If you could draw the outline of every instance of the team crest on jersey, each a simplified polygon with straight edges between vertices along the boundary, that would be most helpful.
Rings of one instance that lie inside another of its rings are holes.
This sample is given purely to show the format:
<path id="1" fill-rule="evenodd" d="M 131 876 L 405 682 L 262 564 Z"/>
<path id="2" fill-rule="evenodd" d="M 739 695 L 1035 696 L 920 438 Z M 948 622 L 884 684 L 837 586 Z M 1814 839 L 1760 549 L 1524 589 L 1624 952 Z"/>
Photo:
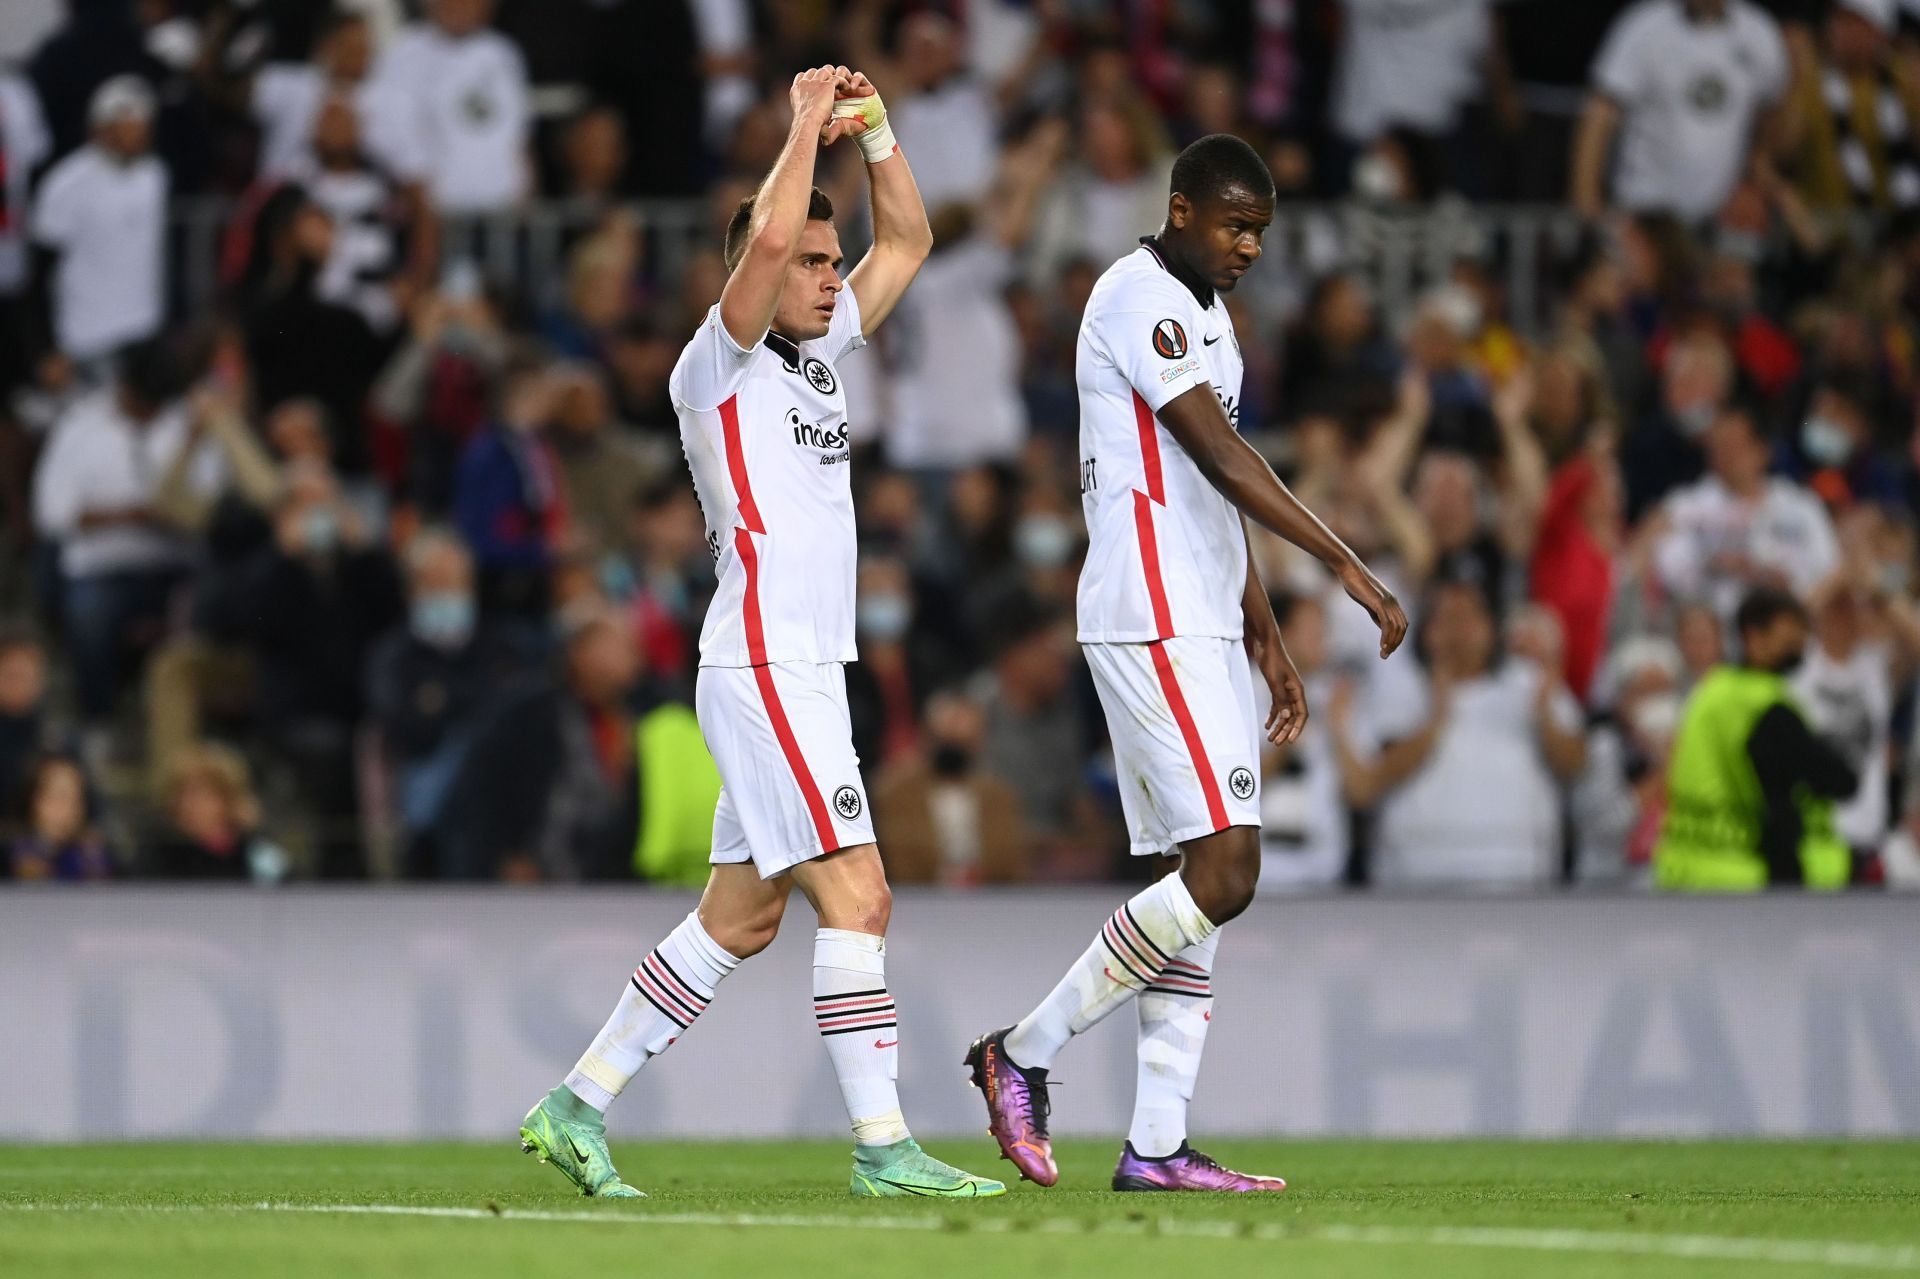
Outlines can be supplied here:
<path id="1" fill-rule="evenodd" d="M 1181 324 L 1175 319 L 1167 318 L 1159 321 L 1154 328 L 1152 338 L 1154 350 L 1165 359 L 1174 360 L 1185 356 L 1188 349 L 1188 339 Z"/>
<path id="2" fill-rule="evenodd" d="M 823 394 L 832 395 L 836 388 L 836 381 L 832 371 L 824 362 L 816 358 L 810 357 L 803 362 L 802 373 L 813 387 Z"/>
<path id="3" fill-rule="evenodd" d="M 856 790 L 849 786 L 842 786 L 833 795 L 833 805 L 843 819 L 851 821 L 859 817 L 862 807 L 861 798 Z"/>
<path id="4" fill-rule="evenodd" d="M 1235 797 L 1242 801 L 1250 799 L 1254 792 L 1255 780 L 1250 770 L 1244 767 L 1237 767 L 1229 774 L 1228 781 L 1229 788 Z"/>

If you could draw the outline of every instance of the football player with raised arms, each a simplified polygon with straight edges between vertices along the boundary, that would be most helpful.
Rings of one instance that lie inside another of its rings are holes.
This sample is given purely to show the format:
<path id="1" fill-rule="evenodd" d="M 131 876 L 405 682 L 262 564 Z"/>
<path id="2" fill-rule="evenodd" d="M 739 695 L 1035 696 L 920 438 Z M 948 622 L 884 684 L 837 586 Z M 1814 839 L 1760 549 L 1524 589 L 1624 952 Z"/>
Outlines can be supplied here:
<path id="1" fill-rule="evenodd" d="M 886 319 L 930 252 L 931 234 L 921 198 L 872 84 L 846 67 L 824 66 L 797 75 L 791 86 L 792 128 L 774 168 L 728 223 L 724 248 L 728 282 L 671 373 L 670 387 L 719 582 L 703 627 L 695 709 L 724 784 L 714 823 L 712 870 L 699 906 L 646 956 L 623 988 L 617 1008 L 568 1076 L 528 1113 L 520 1132 L 523 1148 L 553 1164 L 586 1195 L 603 1198 L 639 1195 L 617 1175 L 605 1143 L 604 1112 L 637 1073 L 691 1027 L 729 972 L 772 942 L 794 885 L 819 915 L 813 966 L 813 1008 L 856 1138 L 851 1193 L 863 1196 L 981 1197 L 1005 1193 L 1002 1183 L 961 1172 L 925 1154 L 910 1135 L 895 1092 L 898 1028 L 884 969 L 890 900 L 851 736 L 843 664 L 853 660 L 856 552 L 845 399 L 835 367 Z M 874 235 L 873 247 L 844 280 L 832 206 L 813 184 L 817 148 L 852 137 L 867 159 Z"/>
<path id="2" fill-rule="evenodd" d="M 1219 929 L 1249 906 L 1260 869 L 1260 740 L 1295 741 L 1307 719 L 1303 688 L 1250 557 L 1244 518 L 1250 518 L 1320 559 L 1379 626 L 1383 658 L 1405 637 L 1406 617 L 1391 593 L 1284 485 L 1236 429 L 1243 365 L 1224 297 L 1258 258 L 1276 204 L 1272 175 L 1249 145 L 1223 133 L 1196 140 L 1176 160 L 1164 226 L 1105 272 L 1090 295 L 1076 345 L 1083 501 L 1090 542 L 1077 593 L 1078 630 L 1108 722 L 1133 854 L 1178 857 L 1177 868 L 1121 906 L 1050 994 L 1018 1024 L 975 1040 L 966 1057 L 1002 1151 L 1028 1180 L 1051 1186 L 1058 1178 L 1048 1132 L 1047 1073 L 1066 1042 L 1132 1000 L 1139 1015 L 1136 1110 L 1111 1184 L 1122 1191 L 1260 1191 L 1284 1189 L 1284 1181 L 1226 1170 L 1187 1143 L 1186 1114 L 1212 1014 L 1212 974 Z M 1272 696 L 1264 724 L 1256 702 L 1254 667 Z"/>

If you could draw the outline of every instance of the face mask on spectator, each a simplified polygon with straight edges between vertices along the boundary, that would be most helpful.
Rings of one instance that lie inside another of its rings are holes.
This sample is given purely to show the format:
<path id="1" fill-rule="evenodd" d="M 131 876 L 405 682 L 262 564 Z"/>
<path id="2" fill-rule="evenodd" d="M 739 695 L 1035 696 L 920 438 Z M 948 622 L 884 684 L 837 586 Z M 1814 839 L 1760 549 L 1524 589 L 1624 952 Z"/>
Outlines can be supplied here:
<path id="1" fill-rule="evenodd" d="M 1716 407 L 1710 400 L 1687 405 L 1674 410 L 1675 421 L 1684 435 L 1692 439 L 1697 439 L 1704 435 L 1714 421 L 1717 411 Z"/>
<path id="2" fill-rule="evenodd" d="M 1806 420 L 1801 431 L 1801 444 L 1809 459 L 1818 465 L 1826 467 L 1838 466 L 1846 462 L 1853 450 L 1852 437 L 1846 429 L 1830 419 L 1822 416 L 1815 416 Z"/>
<path id="3" fill-rule="evenodd" d="M 857 629 L 866 636 L 882 642 L 897 640 L 906 634 L 911 621 L 911 603 L 906 597 L 894 594 L 865 595 L 858 602 L 856 613 Z"/>
<path id="4" fill-rule="evenodd" d="M 456 648 L 464 644 L 473 632 L 476 621 L 475 601 L 471 595 L 458 591 L 436 591 L 424 593 L 414 599 L 410 608 L 410 628 L 414 635 L 424 643 L 446 649 Z"/>
<path id="5" fill-rule="evenodd" d="M 334 549 L 338 541 L 338 522 L 332 510 L 322 507 L 310 511 L 303 516 L 301 526 L 301 538 L 304 549 L 310 553 L 324 554 Z"/>
<path id="6" fill-rule="evenodd" d="M 1676 729 L 1682 705 L 1681 697 L 1672 693 L 1659 693 L 1644 697 L 1635 702 L 1628 711 L 1626 717 L 1629 728 L 1642 741 L 1650 744 L 1670 740 Z"/>
<path id="7" fill-rule="evenodd" d="M 1063 566 L 1071 555 L 1075 540 L 1073 530 L 1062 517 L 1046 514 L 1034 514 L 1021 518 L 1014 531 L 1014 548 L 1021 562 L 1029 568 L 1051 569 Z"/>

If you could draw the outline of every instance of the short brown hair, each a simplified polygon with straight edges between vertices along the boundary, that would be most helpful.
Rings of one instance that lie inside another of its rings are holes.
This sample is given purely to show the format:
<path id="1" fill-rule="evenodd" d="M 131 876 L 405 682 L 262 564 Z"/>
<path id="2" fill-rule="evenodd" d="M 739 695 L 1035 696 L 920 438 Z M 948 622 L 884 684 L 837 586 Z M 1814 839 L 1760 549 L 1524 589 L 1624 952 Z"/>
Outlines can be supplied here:
<path id="1" fill-rule="evenodd" d="M 724 262 L 728 271 L 734 270 L 743 256 L 759 192 L 755 193 L 742 200 L 729 220 L 726 230 L 723 251 Z M 832 221 L 834 214 L 833 206 L 828 196 L 817 187 L 812 189 L 807 214 L 808 221 Z"/>

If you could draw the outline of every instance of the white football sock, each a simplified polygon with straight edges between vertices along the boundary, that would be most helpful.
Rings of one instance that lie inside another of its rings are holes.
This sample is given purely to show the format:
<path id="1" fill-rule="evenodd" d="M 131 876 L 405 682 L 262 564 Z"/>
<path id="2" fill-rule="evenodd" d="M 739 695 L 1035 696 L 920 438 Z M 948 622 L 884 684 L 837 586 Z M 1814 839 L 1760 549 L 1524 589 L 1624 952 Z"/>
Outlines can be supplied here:
<path id="1" fill-rule="evenodd" d="M 1136 1154 L 1156 1159 L 1172 1154 L 1187 1138 L 1186 1118 L 1211 1019 L 1212 999 L 1212 970 L 1220 935 L 1218 931 L 1180 953 L 1136 999 L 1139 1021 L 1136 1103 L 1129 1138 Z"/>
<path id="2" fill-rule="evenodd" d="M 566 1080 L 564 1085 L 589 1106 L 603 1113 L 647 1061 L 665 1051 L 708 1006 L 720 981 L 742 962 L 717 945 L 701 924 L 695 912 L 682 921 L 637 967 L 615 1010 Z"/>
<path id="3" fill-rule="evenodd" d="M 857 1144 L 864 1146 L 883 1146 L 907 1139 L 910 1134 L 900 1109 L 896 1090 L 898 1030 L 895 1004 L 887 989 L 884 972 L 885 938 L 846 930 L 822 928 L 817 931 L 813 971 L 815 1018 L 836 1073 Z"/>
<path id="4" fill-rule="evenodd" d="M 1019 1066 L 1050 1069 L 1057 1053 L 1071 1037 L 1090 1028 L 1149 985 L 1173 956 L 1207 939 L 1216 929 L 1194 902 L 1179 875 L 1173 873 L 1137 895 L 1112 916 L 1094 942 L 1041 1004 L 1015 1027 L 1006 1039 L 1007 1055 Z"/>

